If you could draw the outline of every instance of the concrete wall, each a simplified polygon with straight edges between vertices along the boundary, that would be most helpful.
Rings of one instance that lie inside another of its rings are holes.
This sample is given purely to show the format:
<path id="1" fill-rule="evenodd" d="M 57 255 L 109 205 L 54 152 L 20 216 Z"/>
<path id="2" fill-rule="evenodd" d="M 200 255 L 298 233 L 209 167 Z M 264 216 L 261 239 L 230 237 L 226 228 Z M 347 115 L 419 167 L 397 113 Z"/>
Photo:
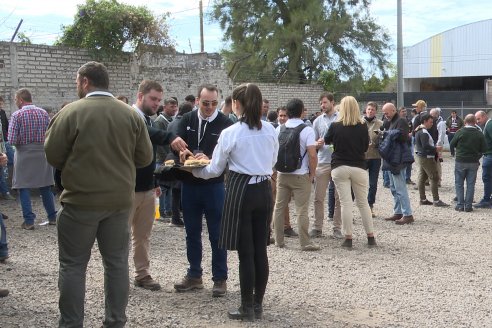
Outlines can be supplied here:
<path id="1" fill-rule="evenodd" d="M 6 99 L 5 110 L 9 113 L 15 110 L 14 96 L 17 89 L 25 87 L 31 90 L 35 104 L 46 109 L 58 110 L 63 102 L 77 100 L 75 80 L 77 69 L 83 64 L 92 59 L 86 50 L 70 48 L 39 45 L 30 45 L 26 46 L 15 43 L 0 42 L 0 95 Z M 218 54 L 153 54 L 147 53 L 140 57 L 130 54 L 124 54 L 118 59 L 102 62 L 107 66 L 110 77 L 110 91 L 115 95 L 126 95 L 133 104 L 138 86 L 143 79 L 151 79 L 161 82 L 164 88 L 164 97 L 176 96 L 181 102 L 187 94 L 197 95 L 198 85 L 205 83 L 216 84 L 220 91 L 220 101 L 232 93 L 233 83 L 228 77 L 221 58 Z M 323 90 L 320 85 L 295 85 L 258 83 L 264 97 L 270 101 L 270 108 L 274 109 L 285 104 L 290 98 L 297 97 L 303 100 L 310 113 L 319 110 L 318 97 Z"/>
<path id="2" fill-rule="evenodd" d="M 256 83 L 262 92 L 263 97 L 269 100 L 270 108 L 271 110 L 275 110 L 279 107 L 285 105 L 289 99 L 298 98 L 302 100 L 309 113 L 313 113 L 319 110 L 319 102 L 318 100 L 320 95 L 323 91 L 323 87 L 321 85 L 313 84 L 293 85 L 269 83 Z"/>

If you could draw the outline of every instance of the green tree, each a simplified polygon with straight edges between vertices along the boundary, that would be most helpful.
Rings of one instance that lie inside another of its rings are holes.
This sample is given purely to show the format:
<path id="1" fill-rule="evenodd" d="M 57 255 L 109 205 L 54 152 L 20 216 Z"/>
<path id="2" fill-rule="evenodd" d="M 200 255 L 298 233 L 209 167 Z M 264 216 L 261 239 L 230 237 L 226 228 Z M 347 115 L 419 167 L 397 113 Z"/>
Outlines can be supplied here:
<path id="1" fill-rule="evenodd" d="M 20 44 L 25 45 L 31 45 L 32 43 L 31 39 L 23 32 L 19 32 L 16 38 Z"/>
<path id="2" fill-rule="evenodd" d="M 215 0 L 213 6 L 212 19 L 218 21 L 224 32 L 224 41 L 231 41 L 231 46 L 223 52 L 230 69 L 234 63 L 234 67 L 250 75 L 271 72 L 276 76 L 283 76 L 284 72 L 294 73 L 297 79 L 317 79 L 320 72 L 324 70 L 331 70 L 340 76 L 350 76 L 365 72 L 362 63 L 364 58 L 369 60 L 369 66 L 383 74 L 387 63 L 387 55 L 389 36 L 370 16 L 369 11 L 370 0 Z M 238 66 L 238 58 L 244 58 Z"/>
<path id="3" fill-rule="evenodd" d="M 333 92 L 336 90 L 337 86 L 340 82 L 340 81 L 335 72 L 331 70 L 329 72 L 328 70 L 324 70 L 319 74 L 318 81 L 323 87 L 325 91 Z"/>
<path id="4" fill-rule="evenodd" d="M 145 7 L 122 4 L 115 0 L 88 0 L 85 4 L 77 6 L 78 10 L 72 25 L 63 26 L 63 34 L 55 44 L 60 45 L 84 48 L 99 54 L 111 56 L 120 53 L 123 49 L 131 51 L 142 51 L 149 47 L 171 47 L 173 43 L 168 36 L 168 27 L 165 20 L 167 15 L 156 17 Z"/>
<path id="5" fill-rule="evenodd" d="M 364 81 L 364 92 L 379 92 L 383 91 L 388 83 L 388 79 L 387 78 L 383 78 L 381 79 L 376 76 L 373 74 L 370 78 Z"/>

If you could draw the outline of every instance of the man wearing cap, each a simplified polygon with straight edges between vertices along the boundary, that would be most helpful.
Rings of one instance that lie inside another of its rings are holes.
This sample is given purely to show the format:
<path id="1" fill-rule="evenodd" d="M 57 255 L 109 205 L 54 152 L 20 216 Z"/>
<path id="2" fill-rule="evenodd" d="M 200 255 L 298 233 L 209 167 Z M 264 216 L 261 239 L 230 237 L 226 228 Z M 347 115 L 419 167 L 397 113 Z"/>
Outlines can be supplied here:
<path id="1" fill-rule="evenodd" d="M 492 208 L 492 201 L 491 197 L 492 191 L 492 124 L 491 120 L 484 111 L 480 111 L 475 114 L 476 120 L 478 125 L 483 125 L 482 131 L 484 135 L 485 139 L 486 150 L 483 155 L 482 166 L 482 179 L 484 187 L 484 194 L 482 200 L 473 207 L 478 208 Z"/>

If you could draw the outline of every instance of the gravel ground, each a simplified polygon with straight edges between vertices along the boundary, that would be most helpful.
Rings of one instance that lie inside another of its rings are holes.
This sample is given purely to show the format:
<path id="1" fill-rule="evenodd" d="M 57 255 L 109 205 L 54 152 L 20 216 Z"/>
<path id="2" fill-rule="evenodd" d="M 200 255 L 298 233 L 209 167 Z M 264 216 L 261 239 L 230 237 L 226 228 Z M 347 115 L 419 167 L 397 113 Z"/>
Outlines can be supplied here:
<path id="1" fill-rule="evenodd" d="M 182 294 L 173 292 L 173 283 L 179 281 L 186 272 L 187 264 L 185 252 L 184 230 L 156 222 L 152 236 L 152 275 L 164 288 L 155 293 L 130 286 L 127 327 L 420 327 L 492 327 L 492 276 L 491 246 L 488 237 L 492 231 L 490 223 L 492 210 L 483 209 L 469 213 L 457 212 L 452 208 L 439 208 L 418 205 L 418 191 L 409 188 L 416 222 L 411 225 L 399 226 L 381 219 L 392 214 L 392 198 L 389 189 L 383 188 L 381 178 L 375 207 L 378 217 L 374 222 L 378 247 L 369 250 L 358 213 L 353 212 L 356 219 L 353 252 L 340 248 L 341 241 L 330 238 L 331 222 L 325 224 L 325 237 L 317 240 L 323 248 L 318 252 L 300 252 L 297 239 L 286 239 L 286 249 L 269 246 L 270 276 L 264 303 L 264 320 L 248 323 L 229 321 L 226 310 L 239 305 L 238 261 L 236 252 L 229 252 L 229 271 L 228 294 L 223 298 L 211 298 L 212 285 L 208 239 L 204 232 L 204 290 Z M 34 231 L 21 230 L 22 217 L 19 203 L 1 200 L 0 209 L 11 218 L 6 221 L 11 258 L 0 267 L 0 286 L 10 289 L 11 295 L 0 300 L 0 327 L 53 327 L 57 325 L 58 311 L 57 273 L 58 269 L 56 228 L 52 226 L 37 226 Z M 103 273 L 101 259 L 96 245 L 87 272 L 87 282 L 85 327 L 100 327 L 104 313 L 103 294 Z M 454 196 L 453 159 L 446 156 L 443 168 L 443 185 L 440 189 L 441 200 L 451 204 Z M 35 210 L 39 219 L 45 216 L 39 197 L 33 197 Z M 483 190 L 480 177 L 477 182 L 475 200 L 479 200 Z"/>

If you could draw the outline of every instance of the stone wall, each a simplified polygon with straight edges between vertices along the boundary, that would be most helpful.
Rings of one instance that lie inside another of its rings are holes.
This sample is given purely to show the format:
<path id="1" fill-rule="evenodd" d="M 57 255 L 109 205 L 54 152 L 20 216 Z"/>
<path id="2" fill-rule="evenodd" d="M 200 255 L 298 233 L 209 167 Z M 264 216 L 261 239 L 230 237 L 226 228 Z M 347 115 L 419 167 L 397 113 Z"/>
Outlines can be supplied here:
<path id="1" fill-rule="evenodd" d="M 31 90 L 35 104 L 46 109 L 58 110 L 63 102 L 77 100 L 75 80 L 77 69 L 86 62 L 92 60 L 87 50 L 39 45 L 32 45 L 26 46 L 14 43 L 0 42 L 0 94 L 6 99 L 5 110 L 9 112 L 16 110 L 14 100 L 15 90 L 25 87 Z M 188 55 L 180 54 L 167 55 L 159 54 L 145 54 L 140 58 L 130 54 L 125 54 L 115 60 L 102 62 L 107 66 L 110 77 L 110 91 L 116 95 L 125 95 L 134 103 L 139 83 L 144 79 L 153 79 L 161 82 L 165 90 L 165 97 L 175 96 L 182 101 L 187 94 L 196 95 L 199 84 L 210 83 L 217 85 L 221 92 L 221 99 L 231 93 L 232 84 L 222 66 L 222 61 L 218 54 L 205 54 Z"/>
<path id="2" fill-rule="evenodd" d="M 9 113 L 15 110 L 14 95 L 16 90 L 25 87 L 32 91 L 34 104 L 49 110 L 58 110 L 63 102 L 77 100 L 75 80 L 77 70 L 82 64 L 93 59 L 86 50 L 70 48 L 39 45 L 21 45 L 16 43 L 0 42 L 0 95 L 6 99 L 5 110 Z M 228 77 L 221 58 L 218 54 L 201 53 L 197 54 L 153 54 L 147 53 L 140 57 L 130 54 L 125 54 L 116 60 L 108 61 L 103 61 L 108 69 L 110 77 L 110 91 L 116 95 L 126 95 L 133 104 L 138 86 L 143 79 L 152 79 L 161 82 L 164 88 L 165 97 L 176 96 L 180 102 L 187 95 L 192 94 L 196 96 L 199 85 L 205 83 L 216 84 L 220 91 L 220 101 L 232 93 L 233 83 Z M 264 97 L 270 101 L 270 108 L 274 109 L 285 104 L 290 98 L 297 97 L 303 100 L 310 113 L 319 110 L 318 100 L 319 94 L 323 91 L 321 85 L 292 85 L 269 83 L 258 83 Z"/>

